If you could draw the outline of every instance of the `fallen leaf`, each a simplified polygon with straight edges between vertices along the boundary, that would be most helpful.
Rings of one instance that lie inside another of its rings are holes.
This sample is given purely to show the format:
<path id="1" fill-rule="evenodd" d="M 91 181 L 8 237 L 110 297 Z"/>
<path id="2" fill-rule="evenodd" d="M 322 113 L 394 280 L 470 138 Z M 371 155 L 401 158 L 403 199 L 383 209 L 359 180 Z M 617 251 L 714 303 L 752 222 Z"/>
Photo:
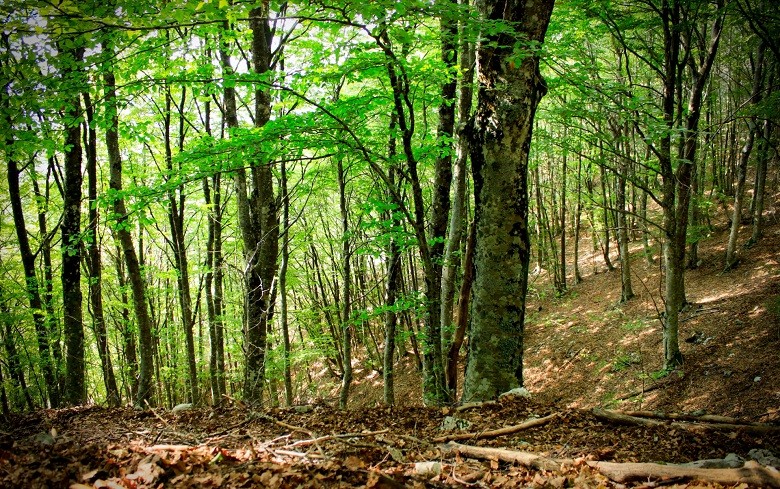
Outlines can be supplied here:
<path id="1" fill-rule="evenodd" d="M 355 456 L 348 456 L 344 462 L 345 467 L 349 470 L 356 471 L 365 468 L 366 466 L 365 462 L 361 459 Z"/>

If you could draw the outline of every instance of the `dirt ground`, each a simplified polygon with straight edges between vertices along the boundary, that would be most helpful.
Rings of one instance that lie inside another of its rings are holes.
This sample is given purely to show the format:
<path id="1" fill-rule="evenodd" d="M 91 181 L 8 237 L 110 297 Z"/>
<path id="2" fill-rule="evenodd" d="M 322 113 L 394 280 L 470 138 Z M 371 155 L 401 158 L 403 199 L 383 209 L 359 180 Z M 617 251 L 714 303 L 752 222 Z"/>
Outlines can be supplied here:
<path id="1" fill-rule="evenodd" d="M 780 458 L 780 227 L 777 197 L 768 211 L 765 237 L 758 245 L 742 250 L 740 266 L 724 273 L 725 225 L 700 245 L 700 265 L 686 275 L 688 306 L 681 318 L 681 348 L 686 361 L 681 372 L 661 377 L 661 331 L 658 319 L 660 267 L 644 263 L 639 247 L 634 250 L 634 290 L 638 297 L 624 304 L 619 303 L 619 271 L 607 271 L 599 255 L 583 240 L 580 264 L 585 280 L 557 298 L 545 286 L 543 274 L 531 286 L 526 334 L 525 379 L 531 398 L 513 397 L 465 410 L 420 407 L 419 375 L 411 365 L 398 367 L 396 389 L 399 407 L 380 407 L 381 385 L 375 373 L 361 373 L 349 411 L 339 411 L 326 402 L 314 402 L 295 408 L 254 411 L 238 403 L 178 412 L 90 407 L 43 411 L 14 417 L 0 422 L 0 487 L 111 487 L 115 488 L 170 487 L 365 487 L 370 488 L 449 487 L 753 487 L 743 479 L 732 482 L 695 482 L 682 477 L 650 477 L 620 481 L 608 477 L 592 465 L 597 461 L 682 463 L 737 455 L 747 460 L 756 449 Z M 443 452 L 444 436 L 462 434 L 461 444 L 527 452 L 566 463 L 541 469 L 502 461 Z M 625 425 L 597 417 L 592 408 L 686 414 L 679 419 L 661 419 L 656 426 Z M 554 414 L 546 423 L 504 434 L 490 432 Z M 705 423 L 702 415 L 732 416 L 728 424 Z M 780 482 L 780 472 L 767 469 Z"/>

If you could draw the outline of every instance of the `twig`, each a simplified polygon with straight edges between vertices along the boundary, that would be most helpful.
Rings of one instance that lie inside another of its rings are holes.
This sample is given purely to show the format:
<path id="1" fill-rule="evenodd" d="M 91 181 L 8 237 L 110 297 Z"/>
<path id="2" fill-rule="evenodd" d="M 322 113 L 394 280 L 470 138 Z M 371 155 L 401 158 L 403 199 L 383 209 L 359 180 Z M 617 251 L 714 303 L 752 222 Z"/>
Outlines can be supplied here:
<path id="1" fill-rule="evenodd" d="M 211 434 L 205 439 L 209 439 L 224 435 L 235 429 L 242 427 L 254 420 L 255 418 L 254 414 L 250 414 L 247 418 L 224 429 L 220 431 Z"/>
<path id="2" fill-rule="evenodd" d="M 558 416 L 557 412 L 542 418 L 534 418 L 526 421 L 520 424 L 489 431 L 477 433 L 463 433 L 444 435 L 433 439 L 434 442 L 439 443 L 457 440 L 492 438 L 515 433 L 527 429 L 543 425 Z"/>
<path id="3" fill-rule="evenodd" d="M 260 419 L 271 422 L 279 426 L 283 427 L 292 431 L 296 431 L 306 433 L 314 437 L 313 433 L 309 430 L 305 428 L 291 425 L 282 421 L 277 420 L 274 418 L 265 414 L 257 413 L 256 416 Z"/>
<path id="4" fill-rule="evenodd" d="M 612 423 L 645 426 L 669 426 L 691 431 L 704 430 L 722 430 L 743 431 L 757 433 L 767 433 L 780 432 L 780 426 L 769 425 L 765 424 L 741 424 L 717 422 L 713 422 L 697 423 L 685 421 L 664 421 L 657 419 L 650 419 L 629 415 L 614 411 L 604 410 L 595 408 L 591 411 L 598 418 Z"/>
<path id="5" fill-rule="evenodd" d="M 560 470 L 562 466 L 569 465 L 573 465 L 574 461 L 571 459 L 554 459 L 531 453 L 498 448 L 470 446 L 452 442 L 438 446 L 444 455 L 460 454 L 467 457 L 479 459 L 496 460 L 520 464 L 524 466 L 544 470 Z"/>
<path id="6" fill-rule="evenodd" d="M 156 417 L 161 421 L 162 421 L 165 426 L 168 426 L 169 423 L 157 413 L 147 400 L 144 400 L 145 403 L 155 417 Z"/>
<path id="7" fill-rule="evenodd" d="M 327 435 L 306 440 L 300 440 L 285 446 L 288 448 L 306 446 L 319 443 L 319 442 L 331 440 L 338 440 L 346 438 L 352 438 L 372 436 L 387 433 L 388 429 L 381 430 L 370 432 L 352 433 L 333 435 Z"/>
<path id="8" fill-rule="evenodd" d="M 657 383 L 646 388 L 642 388 L 642 389 L 628 394 L 621 397 L 617 398 L 617 400 L 622 401 L 627 400 L 632 398 L 652 391 L 661 388 L 666 385 L 663 383 Z"/>
<path id="9" fill-rule="evenodd" d="M 296 457 L 305 458 L 325 458 L 325 456 L 320 454 L 312 454 L 295 451 L 286 450 L 282 449 L 272 450 L 272 453 L 277 454 Z"/>

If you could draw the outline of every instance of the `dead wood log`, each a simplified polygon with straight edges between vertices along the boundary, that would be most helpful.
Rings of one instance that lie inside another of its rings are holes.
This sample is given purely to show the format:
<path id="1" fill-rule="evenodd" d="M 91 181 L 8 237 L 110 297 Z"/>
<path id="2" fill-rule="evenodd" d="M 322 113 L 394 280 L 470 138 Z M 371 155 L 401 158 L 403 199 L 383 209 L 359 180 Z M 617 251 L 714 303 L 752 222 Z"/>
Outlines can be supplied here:
<path id="1" fill-rule="evenodd" d="M 727 485 L 735 485 L 745 483 L 759 486 L 780 488 L 780 472 L 776 469 L 764 466 L 754 461 L 747 461 L 743 467 L 727 469 L 712 469 L 687 467 L 678 465 L 667 465 L 652 463 L 623 463 L 588 461 L 588 465 L 615 482 L 622 483 L 651 479 L 678 479 L 693 480 L 693 479 Z"/>
<path id="2" fill-rule="evenodd" d="M 560 470 L 562 467 L 574 464 L 573 459 L 555 459 L 532 453 L 498 448 L 465 445 L 453 442 L 451 442 L 438 446 L 444 456 L 458 454 L 472 458 L 488 460 L 497 460 L 512 463 L 516 463 L 528 467 L 544 470 Z"/>
<path id="3" fill-rule="evenodd" d="M 593 408 L 592 413 L 598 418 L 613 423 L 626 425 L 645 426 L 666 426 L 693 431 L 721 430 L 724 431 L 742 431 L 756 433 L 773 433 L 780 432 L 780 426 L 764 424 L 743 424 L 710 422 L 700 423 L 685 421 L 673 421 L 670 419 L 650 419 L 642 417 L 634 416 L 615 411 Z"/>
<path id="4" fill-rule="evenodd" d="M 512 434 L 527 429 L 543 425 L 547 423 L 557 416 L 559 413 L 554 413 L 545 417 L 530 419 L 520 424 L 483 432 L 459 433 L 440 436 L 433 439 L 434 443 L 442 443 L 447 441 L 492 438 Z"/>

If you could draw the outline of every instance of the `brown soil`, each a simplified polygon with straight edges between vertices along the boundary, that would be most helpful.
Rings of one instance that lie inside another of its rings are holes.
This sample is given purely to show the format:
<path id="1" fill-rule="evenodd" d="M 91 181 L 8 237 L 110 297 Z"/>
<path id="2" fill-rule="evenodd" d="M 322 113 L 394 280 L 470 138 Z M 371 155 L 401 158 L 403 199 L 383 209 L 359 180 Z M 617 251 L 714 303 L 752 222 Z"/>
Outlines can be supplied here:
<path id="1" fill-rule="evenodd" d="M 682 372 L 661 376 L 661 332 L 658 318 L 660 268 L 644 264 L 639 248 L 634 254 L 634 290 L 638 297 L 624 304 L 619 303 L 619 271 L 605 271 L 603 261 L 586 253 L 579 259 L 585 280 L 560 298 L 553 297 L 543 275 L 533 284 L 528 307 L 525 380 L 532 399 L 508 398 L 464 412 L 420 407 L 419 375 L 411 365 L 399 367 L 396 389 L 400 407 L 381 407 L 381 376 L 364 374 L 354 390 L 352 409 L 342 412 L 323 402 L 296 409 L 269 409 L 257 412 L 238 404 L 176 412 L 91 407 L 43 411 L 12 418 L 0 426 L 0 487 L 378 487 L 624 487 L 591 470 L 584 462 L 556 471 L 535 470 L 501 462 L 442 456 L 434 439 L 448 433 L 438 429 L 446 416 L 455 416 L 471 423 L 465 430 L 471 434 L 518 424 L 530 418 L 559 413 L 557 417 L 545 425 L 494 438 L 465 440 L 465 444 L 522 450 L 556 458 L 677 463 L 723 457 L 732 452 L 745 458 L 751 449 L 767 449 L 780 456 L 780 431 L 757 433 L 746 428 L 714 429 L 687 429 L 669 423 L 653 427 L 623 426 L 600 420 L 592 414 L 590 407 L 733 416 L 745 422 L 780 424 L 780 225 L 777 196 L 768 214 L 765 238 L 753 248 L 741 250 L 740 266 L 723 273 L 725 230 L 723 226 L 700 246 L 701 265 L 687 274 L 687 296 L 692 305 L 682 314 L 681 347 L 686 360 Z M 628 486 L 725 487 L 676 480 L 643 480 Z M 441 474 L 421 473 L 416 462 L 441 462 Z"/>

